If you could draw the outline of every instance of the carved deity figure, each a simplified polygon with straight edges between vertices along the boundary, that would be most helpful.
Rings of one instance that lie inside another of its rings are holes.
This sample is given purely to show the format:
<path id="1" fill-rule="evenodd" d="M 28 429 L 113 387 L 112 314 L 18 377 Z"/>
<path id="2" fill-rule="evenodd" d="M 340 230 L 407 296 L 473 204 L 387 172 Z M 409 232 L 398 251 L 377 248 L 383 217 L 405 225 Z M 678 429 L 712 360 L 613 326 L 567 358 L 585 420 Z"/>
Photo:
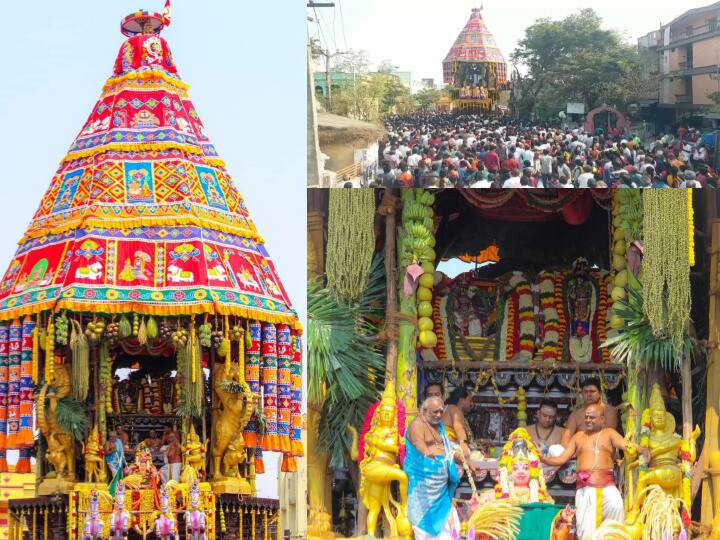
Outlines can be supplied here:
<path id="1" fill-rule="evenodd" d="M 213 369 L 213 385 L 216 405 L 213 412 L 213 423 L 215 440 L 212 446 L 213 466 L 213 478 L 217 480 L 237 476 L 237 463 L 242 462 L 237 459 L 229 460 L 236 463 L 234 469 L 223 459 L 229 450 L 237 453 L 241 449 L 243 453 L 245 446 L 242 431 L 252 416 L 259 398 L 257 394 L 253 393 L 246 384 L 240 384 L 241 391 L 237 392 L 229 390 L 223 383 L 235 381 L 237 383 L 241 377 L 238 373 L 238 364 L 233 364 L 230 375 L 225 375 L 225 366 L 221 364 L 214 364 Z M 231 443 L 235 446 L 231 449 Z"/>
<path id="2" fill-rule="evenodd" d="M 196 432 L 193 424 L 191 424 L 186 443 L 183 447 L 183 471 L 181 475 L 181 481 L 190 484 L 196 482 L 205 468 L 205 464 L 207 441 L 201 443 L 199 437 Z"/>
<path id="3" fill-rule="evenodd" d="M 688 442 L 675 432 L 676 423 L 672 414 L 667 412 L 659 385 L 655 383 L 651 393 L 649 407 L 642 412 L 640 446 L 649 449 L 649 458 L 640 454 L 638 461 L 630 464 L 639 468 L 636 489 L 631 511 L 628 516 L 628 521 L 632 522 L 642 507 L 648 486 L 657 485 L 667 494 L 683 499 L 687 508 L 690 508 L 690 469 L 696 458 L 696 441 L 701 431 L 697 425 Z"/>
<path id="4" fill-rule="evenodd" d="M 504 446 L 499 464 L 499 479 L 493 491 L 485 492 L 480 498 L 484 500 L 503 499 L 514 504 L 522 504 L 542 502 L 553 503 L 552 497 L 548 494 L 542 469 L 542 465 L 539 459 L 540 453 L 526 429 L 521 427 L 512 432 L 508 440 Z"/>
<path id="5" fill-rule="evenodd" d="M 566 303 L 569 315 L 571 335 L 569 339 L 569 349 L 572 360 L 579 363 L 586 363 L 592 361 L 592 322 L 597 301 L 595 286 L 589 276 L 589 268 L 587 260 L 579 257 L 573 264 L 573 271 L 568 283 Z"/>
<path id="6" fill-rule="evenodd" d="M 102 447 L 98 430 L 96 425 L 94 425 L 88 436 L 87 443 L 82 445 L 82 449 L 84 457 L 86 480 L 92 482 L 104 483 L 106 480 L 106 473 Z"/>
<path id="7" fill-rule="evenodd" d="M 357 431 L 349 425 L 348 430 L 353 434 L 353 459 L 360 460 L 360 493 L 364 506 L 368 509 L 367 522 L 368 533 L 374 535 L 380 515 L 381 509 L 390 526 L 390 536 L 410 538 L 413 534 L 407 515 L 407 501 L 408 477 L 398 463 L 400 438 L 398 423 L 398 413 L 395 388 L 395 384 L 392 379 L 386 385 L 381 401 L 372 418 L 371 426 L 364 438 L 364 456 L 358 456 L 357 441 Z M 391 488 L 393 482 L 398 482 L 399 502 L 393 496 Z"/>
<path id="8" fill-rule="evenodd" d="M 82 540 L 95 540 L 103 538 L 104 523 L 100 516 L 99 503 L 99 491 L 92 489 L 89 495 L 89 511 L 86 516 L 82 536 Z"/>
<path id="9" fill-rule="evenodd" d="M 74 442 L 72 435 L 63 430 L 57 420 L 57 409 L 58 401 L 70 394 L 71 386 L 70 365 L 56 365 L 54 369 L 54 376 L 52 382 L 46 382 L 40 391 L 37 400 L 37 417 L 38 427 L 45 438 L 47 442 L 46 460 L 53 466 L 56 478 L 71 482 L 75 480 Z"/>
<path id="10" fill-rule="evenodd" d="M 159 479 L 159 473 L 152 461 L 152 454 L 142 441 L 136 448 L 134 463 L 126 467 L 124 471 L 126 484 L 134 488 L 154 488 L 158 485 Z"/>

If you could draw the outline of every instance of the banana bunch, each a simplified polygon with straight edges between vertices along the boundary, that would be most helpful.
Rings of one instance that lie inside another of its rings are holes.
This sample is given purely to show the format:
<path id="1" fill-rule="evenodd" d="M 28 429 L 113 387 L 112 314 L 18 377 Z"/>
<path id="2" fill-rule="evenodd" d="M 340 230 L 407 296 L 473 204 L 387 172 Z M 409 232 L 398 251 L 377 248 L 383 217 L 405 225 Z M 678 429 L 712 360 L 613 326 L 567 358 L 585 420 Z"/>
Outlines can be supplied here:
<path id="1" fill-rule="evenodd" d="M 404 267 L 417 262 L 423 267 L 423 272 L 418 281 L 418 287 L 416 292 L 418 319 L 418 341 L 423 348 L 431 348 L 436 345 L 437 340 L 432 319 L 432 288 L 434 284 L 435 242 L 433 227 L 433 206 L 435 199 L 434 195 L 423 189 L 416 189 L 413 196 L 408 196 L 404 202 L 402 218 L 404 236 L 401 249 L 401 261 Z"/>
<path id="2" fill-rule="evenodd" d="M 112 377 L 111 360 L 106 348 L 102 348 L 100 355 L 100 361 L 99 372 L 100 380 L 104 385 L 105 395 L 101 398 L 104 403 L 104 411 L 112 411 Z"/>
<path id="3" fill-rule="evenodd" d="M 55 335 L 56 343 L 60 346 L 65 346 L 68 344 L 69 330 L 69 326 L 67 317 L 64 311 L 61 315 L 57 316 L 55 320 Z"/>
<path id="4" fill-rule="evenodd" d="M 428 260 L 434 261 L 435 257 L 434 247 L 435 243 L 433 232 L 433 214 L 432 205 L 434 201 L 434 196 L 422 189 L 416 189 L 413 197 L 407 197 L 404 202 L 402 217 L 404 239 L 401 248 L 400 259 L 402 266 L 407 266 L 417 261 Z"/>
<path id="5" fill-rule="evenodd" d="M 642 238 L 642 228 L 643 218 L 641 194 L 639 190 L 614 190 L 613 197 L 612 218 L 612 268 L 614 272 L 613 282 L 610 294 L 613 302 L 609 324 L 614 331 L 624 328 L 625 322 L 614 310 L 615 302 L 626 299 L 630 271 L 627 267 L 627 249 L 631 242 Z"/>

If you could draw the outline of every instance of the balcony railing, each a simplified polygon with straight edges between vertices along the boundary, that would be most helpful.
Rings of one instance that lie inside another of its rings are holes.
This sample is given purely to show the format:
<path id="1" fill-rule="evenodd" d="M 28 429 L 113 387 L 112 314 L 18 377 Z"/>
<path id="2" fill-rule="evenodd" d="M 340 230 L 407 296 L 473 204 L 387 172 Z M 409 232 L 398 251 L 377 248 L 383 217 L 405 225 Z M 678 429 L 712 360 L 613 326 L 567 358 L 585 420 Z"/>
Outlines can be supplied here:
<path id="1" fill-rule="evenodd" d="M 671 31 L 670 36 L 670 44 L 671 46 L 680 41 L 695 38 L 695 39 L 700 38 L 707 34 L 720 31 L 720 22 L 716 21 L 710 21 L 706 24 L 694 27 L 690 27 L 676 30 L 677 31 Z"/>

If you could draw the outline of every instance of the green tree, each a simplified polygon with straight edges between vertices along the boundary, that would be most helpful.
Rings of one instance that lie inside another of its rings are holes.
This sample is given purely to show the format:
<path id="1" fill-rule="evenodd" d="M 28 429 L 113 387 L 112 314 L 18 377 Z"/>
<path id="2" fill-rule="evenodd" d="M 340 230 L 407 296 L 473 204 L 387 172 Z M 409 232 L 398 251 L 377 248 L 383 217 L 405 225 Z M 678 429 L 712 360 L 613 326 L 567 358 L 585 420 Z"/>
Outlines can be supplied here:
<path id="1" fill-rule="evenodd" d="M 443 93 L 440 89 L 422 89 L 413 95 L 414 106 L 422 110 L 430 110 L 437 101 L 442 97 Z"/>
<path id="2" fill-rule="evenodd" d="M 602 20 L 594 10 L 587 8 L 558 21 L 545 18 L 537 21 L 525 30 L 525 35 L 511 56 L 513 61 L 526 67 L 528 75 L 522 79 L 521 99 L 515 104 L 520 115 L 524 116 L 533 110 L 537 113 L 563 109 L 566 101 L 582 101 L 588 110 L 604 103 L 614 104 L 622 108 L 634 100 L 657 93 L 657 77 L 653 75 L 653 69 L 657 62 L 657 58 L 650 57 L 625 43 L 619 33 L 601 28 Z"/>

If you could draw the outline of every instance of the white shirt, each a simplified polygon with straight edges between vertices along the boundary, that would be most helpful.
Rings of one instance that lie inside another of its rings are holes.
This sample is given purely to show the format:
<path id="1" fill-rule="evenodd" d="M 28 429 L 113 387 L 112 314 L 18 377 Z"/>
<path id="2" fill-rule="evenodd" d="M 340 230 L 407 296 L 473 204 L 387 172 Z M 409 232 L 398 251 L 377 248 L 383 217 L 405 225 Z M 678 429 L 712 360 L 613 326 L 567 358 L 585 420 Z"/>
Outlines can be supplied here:
<path id="1" fill-rule="evenodd" d="M 418 165 L 422 158 L 422 156 L 418 154 L 411 154 L 407 159 L 408 167 L 411 168 L 417 168 Z"/>
<path id="2" fill-rule="evenodd" d="M 510 177 L 504 182 L 502 187 L 505 188 L 519 188 L 523 187 L 520 181 L 520 177 L 519 176 L 517 177 Z"/>
<path id="3" fill-rule="evenodd" d="M 578 179 L 578 187 L 581 188 L 587 188 L 588 186 L 588 181 L 594 178 L 594 174 L 591 172 L 587 172 L 589 173 L 584 173 L 579 176 Z"/>
<path id="4" fill-rule="evenodd" d="M 478 180 L 469 186 L 469 187 L 474 188 L 488 188 L 492 187 L 492 182 L 488 180 Z M 503 187 L 507 187 L 504 184 Z"/>

